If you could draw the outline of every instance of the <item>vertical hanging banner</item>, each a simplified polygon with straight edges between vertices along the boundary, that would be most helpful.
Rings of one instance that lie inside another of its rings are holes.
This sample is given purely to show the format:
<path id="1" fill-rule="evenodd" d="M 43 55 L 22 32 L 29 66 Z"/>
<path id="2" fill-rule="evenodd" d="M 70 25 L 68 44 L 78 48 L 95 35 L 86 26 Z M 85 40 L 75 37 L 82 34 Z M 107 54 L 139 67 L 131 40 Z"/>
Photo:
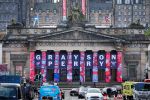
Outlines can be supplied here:
<path id="1" fill-rule="evenodd" d="M 105 82 L 110 82 L 111 77 L 110 70 L 110 53 L 108 51 L 106 54 L 106 62 L 105 75 Z"/>
<path id="2" fill-rule="evenodd" d="M 41 81 L 46 82 L 46 52 L 44 50 L 42 53 L 42 61 L 41 72 L 43 79 L 43 80 Z"/>
<path id="3" fill-rule="evenodd" d="M 117 66 L 118 64 L 117 69 L 117 82 L 122 82 L 122 52 L 117 52 Z"/>
<path id="4" fill-rule="evenodd" d="M 67 17 L 67 13 L 65 12 L 67 12 L 67 8 L 66 3 L 67 5 L 67 0 L 63 0 L 63 21 L 66 21 L 67 20 L 66 15 Z"/>
<path id="5" fill-rule="evenodd" d="M 59 55 L 59 59 L 60 65 L 59 63 L 60 68 L 67 68 L 67 52 L 60 52 Z"/>
<path id="6" fill-rule="evenodd" d="M 30 81 L 34 82 L 35 70 L 35 61 L 34 63 L 35 59 L 34 61 L 35 57 L 35 53 L 34 52 L 30 52 Z"/>
<path id="7" fill-rule="evenodd" d="M 80 82 L 85 82 L 85 60 L 84 62 L 85 57 L 85 53 L 84 52 L 80 52 Z"/>
<path id="8" fill-rule="evenodd" d="M 68 57 L 67 70 L 67 80 L 68 82 L 72 82 L 72 53 L 70 52 L 68 52 Z"/>
<path id="9" fill-rule="evenodd" d="M 86 13 L 86 0 L 82 0 L 82 12 L 84 16 Z"/>
<path id="10" fill-rule="evenodd" d="M 40 69 L 42 64 L 41 65 L 42 61 L 42 55 L 41 51 L 37 50 L 39 51 L 35 51 L 35 67 L 38 69 Z"/>
<path id="11" fill-rule="evenodd" d="M 54 69 L 54 64 L 55 58 L 55 54 L 53 50 L 48 50 L 46 53 L 46 63 L 47 69 Z"/>
<path id="12" fill-rule="evenodd" d="M 110 58 L 111 65 L 111 69 L 117 69 L 117 52 L 115 51 L 111 51 L 111 60 Z"/>
<path id="13" fill-rule="evenodd" d="M 106 67 L 106 55 L 105 51 L 99 51 L 98 54 L 98 67 L 101 69 L 105 69 Z"/>
<path id="14" fill-rule="evenodd" d="M 59 82 L 59 52 L 55 52 L 55 60 L 54 73 L 54 80 L 55 82 Z"/>
<path id="15" fill-rule="evenodd" d="M 98 82 L 98 65 L 97 52 L 94 52 L 93 57 L 93 82 Z"/>

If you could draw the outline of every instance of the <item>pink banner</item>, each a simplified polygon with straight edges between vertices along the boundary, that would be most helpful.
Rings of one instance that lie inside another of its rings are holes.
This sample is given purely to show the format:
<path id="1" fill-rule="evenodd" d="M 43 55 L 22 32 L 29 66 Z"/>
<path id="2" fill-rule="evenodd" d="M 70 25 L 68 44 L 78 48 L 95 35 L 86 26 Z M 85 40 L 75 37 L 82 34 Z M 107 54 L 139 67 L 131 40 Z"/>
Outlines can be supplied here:
<path id="1" fill-rule="evenodd" d="M 44 52 L 46 51 L 42 52 L 42 62 L 41 73 L 43 77 L 43 82 L 46 82 L 46 52 Z"/>
<path id="2" fill-rule="evenodd" d="M 80 82 L 85 82 L 85 60 L 84 62 L 85 57 L 85 53 L 84 52 L 80 52 Z"/>
<path id="3" fill-rule="evenodd" d="M 82 12 L 84 16 L 86 12 L 86 1 L 84 0 L 82 0 Z"/>
<path id="4" fill-rule="evenodd" d="M 110 53 L 108 51 L 106 54 L 106 63 L 105 76 L 105 82 L 110 82 L 111 77 L 110 70 Z"/>
<path id="5" fill-rule="evenodd" d="M 68 52 L 68 58 L 67 71 L 67 80 L 68 82 L 72 82 L 72 53 L 70 52 Z"/>
<path id="6" fill-rule="evenodd" d="M 35 54 L 34 52 L 30 52 L 30 81 L 34 82 L 35 70 L 34 58 Z"/>
<path id="7" fill-rule="evenodd" d="M 54 80 L 55 82 L 59 82 L 59 52 L 55 52 L 55 60 L 54 73 Z"/>
<path id="8" fill-rule="evenodd" d="M 93 57 L 93 82 L 98 82 L 98 65 L 97 52 L 94 52 Z"/>
<path id="9" fill-rule="evenodd" d="M 64 0 L 63 1 L 63 18 L 65 16 L 66 18 L 66 9 L 67 11 L 66 6 L 66 2 L 68 1 Z"/>
<path id="10" fill-rule="evenodd" d="M 122 52 L 117 52 L 117 66 L 118 64 L 117 69 L 117 82 L 122 82 Z"/>

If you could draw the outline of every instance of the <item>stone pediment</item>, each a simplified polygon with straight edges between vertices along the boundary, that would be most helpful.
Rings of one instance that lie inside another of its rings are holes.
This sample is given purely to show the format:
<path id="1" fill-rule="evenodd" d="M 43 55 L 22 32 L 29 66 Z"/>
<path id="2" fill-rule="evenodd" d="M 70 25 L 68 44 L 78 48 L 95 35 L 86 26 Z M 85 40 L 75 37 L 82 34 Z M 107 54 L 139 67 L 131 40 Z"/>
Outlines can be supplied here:
<path id="1" fill-rule="evenodd" d="M 66 41 L 64 40 L 69 41 L 69 40 L 72 41 L 98 41 L 96 42 L 100 41 L 98 42 L 103 41 L 103 42 L 110 41 L 108 42 L 115 41 L 124 41 L 124 40 L 117 37 L 104 34 L 93 31 L 86 30 L 80 29 L 73 29 L 69 30 L 56 32 L 45 34 L 40 35 L 32 37 L 29 41 Z"/>

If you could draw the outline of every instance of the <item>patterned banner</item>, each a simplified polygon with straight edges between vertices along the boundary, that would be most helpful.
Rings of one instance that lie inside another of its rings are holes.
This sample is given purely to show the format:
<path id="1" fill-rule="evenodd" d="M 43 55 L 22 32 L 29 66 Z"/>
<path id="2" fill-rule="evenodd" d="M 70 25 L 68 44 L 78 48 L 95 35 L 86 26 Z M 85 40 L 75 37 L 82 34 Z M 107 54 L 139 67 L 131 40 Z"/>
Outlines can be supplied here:
<path id="1" fill-rule="evenodd" d="M 82 0 L 82 12 L 84 16 L 86 12 L 86 1 L 84 0 Z"/>
<path id="2" fill-rule="evenodd" d="M 111 77 L 110 70 L 110 53 L 108 51 L 106 54 L 106 63 L 105 76 L 105 82 L 110 82 Z"/>
<path id="3" fill-rule="evenodd" d="M 42 64 L 41 65 L 42 61 L 42 56 L 41 51 L 36 51 L 35 54 L 35 67 L 38 69 L 40 69 Z"/>
<path id="4" fill-rule="evenodd" d="M 67 80 L 68 82 L 72 82 L 72 56 L 71 52 L 68 52 L 68 60 L 67 73 Z"/>
<path id="5" fill-rule="evenodd" d="M 111 68 L 112 69 L 116 69 L 117 67 L 117 52 L 115 51 L 111 51 L 111 66 L 110 64 Z"/>
<path id="6" fill-rule="evenodd" d="M 85 57 L 85 53 L 84 52 L 80 52 L 80 82 L 85 82 L 85 63 L 84 59 Z"/>
<path id="7" fill-rule="evenodd" d="M 54 75 L 54 80 L 55 82 L 59 82 L 59 52 L 55 52 L 55 62 Z"/>
<path id="8" fill-rule="evenodd" d="M 105 69 L 106 65 L 106 55 L 105 51 L 102 51 L 98 52 L 98 67 L 101 69 Z"/>
<path id="9" fill-rule="evenodd" d="M 66 7 L 67 0 L 63 0 L 63 20 L 67 20 L 66 19 L 67 12 L 66 14 L 67 11 L 67 7 L 66 9 L 67 5 Z"/>
<path id="10" fill-rule="evenodd" d="M 48 69 L 53 69 L 54 67 L 55 55 L 54 51 L 49 51 L 49 49 L 46 53 L 46 64 Z"/>
<path id="11" fill-rule="evenodd" d="M 41 73 L 43 78 L 43 82 L 46 82 L 46 52 L 42 52 L 42 62 Z"/>
<path id="12" fill-rule="evenodd" d="M 59 63 L 60 61 L 59 65 L 60 67 L 58 68 L 67 68 L 67 52 L 60 52 L 59 55 Z"/>
<path id="13" fill-rule="evenodd" d="M 98 65 L 97 67 L 98 63 L 97 54 L 98 53 L 94 52 L 93 57 L 93 82 L 98 82 Z"/>
<path id="14" fill-rule="evenodd" d="M 35 65 L 34 63 L 35 59 L 34 61 L 35 55 L 35 53 L 34 52 L 30 52 L 30 81 L 34 82 L 35 70 Z"/>
<path id="15" fill-rule="evenodd" d="M 118 63 L 117 70 L 117 82 L 122 82 L 122 52 L 117 52 L 117 65 Z"/>

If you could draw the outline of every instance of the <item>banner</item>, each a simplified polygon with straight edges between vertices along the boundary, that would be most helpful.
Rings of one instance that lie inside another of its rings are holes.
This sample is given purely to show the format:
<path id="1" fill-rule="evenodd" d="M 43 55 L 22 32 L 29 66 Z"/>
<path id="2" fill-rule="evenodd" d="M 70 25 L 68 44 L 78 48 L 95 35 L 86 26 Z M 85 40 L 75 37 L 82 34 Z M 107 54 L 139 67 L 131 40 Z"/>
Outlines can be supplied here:
<path id="1" fill-rule="evenodd" d="M 30 81 L 34 82 L 35 70 L 35 61 L 34 63 L 35 59 L 35 53 L 34 52 L 30 52 Z"/>
<path id="2" fill-rule="evenodd" d="M 111 62 L 110 60 L 111 64 L 111 69 L 116 69 L 117 67 L 117 52 L 115 51 L 111 51 L 111 60 L 110 58 Z"/>
<path id="3" fill-rule="evenodd" d="M 82 0 L 82 12 L 84 16 L 86 12 L 86 0 Z"/>
<path id="4" fill-rule="evenodd" d="M 72 64 L 73 68 L 80 68 L 80 52 L 73 52 L 72 55 Z"/>
<path id="5" fill-rule="evenodd" d="M 42 56 L 41 51 L 36 51 L 35 54 L 35 67 L 38 69 L 42 68 L 41 67 L 42 60 Z"/>
<path id="6" fill-rule="evenodd" d="M 103 69 L 107 68 L 106 67 L 106 55 L 105 51 L 99 51 L 98 54 L 98 68 Z"/>
<path id="7" fill-rule="evenodd" d="M 117 82 L 122 82 L 122 52 L 117 52 L 117 66 L 118 64 L 117 69 Z"/>
<path id="8" fill-rule="evenodd" d="M 84 60 L 85 56 L 85 53 L 84 52 L 80 52 L 80 82 L 85 82 L 85 60 L 84 62 L 85 58 Z"/>
<path id="9" fill-rule="evenodd" d="M 67 80 L 68 82 L 72 82 L 72 56 L 71 52 L 68 52 L 68 58 L 67 71 Z"/>
<path id="10" fill-rule="evenodd" d="M 59 82 L 59 52 L 55 52 L 55 61 L 54 74 L 54 82 Z"/>
<path id="11" fill-rule="evenodd" d="M 110 53 L 108 51 L 106 54 L 106 62 L 105 75 L 105 82 L 110 82 L 111 77 L 110 70 Z"/>
<path id="12" fill-rule="evenodd" d="M 67 20 L 66 19 L 67 13 L 67 0 L 63 0 L 63 21 Z"/>
<path id="13" fill-rule="evenodd" d="M 43 51 L 42 54 L 42 61 L 41 72 L 43 79 L 43 80 L 41 81 L 46 82 L 46 52 Z"/>
<path id="14" fill-rule="evenodd" d="M 55 54 L 54 51 L 52 51 L 48 50 L 46 53 L 46 61 L 47 69 L 54 69 Z"/>
<path id="15" fill-rule="evenodd" d="M 93 82 L 98 82 L 98 64 L 97 53 L 95 51 L 93 54 Z"/>
<path id="16" fill-rule="evenodd" d="M 85 64 L 86 68 L 93 68 L 93 54 L 94 53 L 90 52 L 87 51 L 85 55 Z"/>

